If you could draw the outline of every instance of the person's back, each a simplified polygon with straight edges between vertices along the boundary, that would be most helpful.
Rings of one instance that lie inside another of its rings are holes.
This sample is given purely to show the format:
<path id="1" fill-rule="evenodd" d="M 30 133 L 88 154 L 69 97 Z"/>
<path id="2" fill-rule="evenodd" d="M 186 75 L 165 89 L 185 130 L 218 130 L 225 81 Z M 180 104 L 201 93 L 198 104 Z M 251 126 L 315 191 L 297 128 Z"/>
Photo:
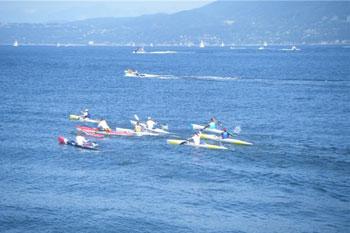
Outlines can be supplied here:
<path id="1" fill-rule="evenodd" d="M 154 122 L 156 121 L 154 121 L 149 117 L 147 121 L 146 120 L 146 125 L 148 129 L 153 129 L 156 123 Z"/>
<path id="2" fill-rule="evenodd" d="M 195 133 L 192 137 L 192 139 L 195 145 L 200 145 L 200 134 L 199 133 Z"/>
<path id="3" fill-rule="evenodd" d="M 99 123 L 97 127 L 100 129 L 98 130 L 109 131 L 110 131 L 110 128 L 107 123 L 106 120 L 102 119 Z"/>
<path id="4" fill-rule="evenodd" d="M 211 117 L 209 124 L 208 124 L 210 129 L 216 129 L 217 128 L 216 125 L 217 120 L 213 117 L 212 119 Z"/>
<path id="5" fill-rule="evenodd" d="M 210 122 L 209 124 L 209 128 L 212 129 L 216 129 L 216 123 L 214 122 Z"/>
<path id="6" fill-rule="evenodd" d="M 77 145 L 82 146 L 86 143 L 87 143 L 87 141 L 83 136 L 79 135 L 77 135 L 75 141 Z"/>

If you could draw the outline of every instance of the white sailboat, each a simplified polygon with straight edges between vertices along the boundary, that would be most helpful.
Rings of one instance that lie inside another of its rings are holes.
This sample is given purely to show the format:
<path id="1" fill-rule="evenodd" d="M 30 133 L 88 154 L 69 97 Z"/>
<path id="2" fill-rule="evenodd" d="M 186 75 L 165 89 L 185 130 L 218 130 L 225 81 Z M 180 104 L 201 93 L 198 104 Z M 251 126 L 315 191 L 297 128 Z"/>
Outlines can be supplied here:
<path id="1" fill-rule="evenodd" d="M 204 48 L 205 46 L 204 41 L 202 39 L 199 46 L 200 48 Z"/>
<path id="2" fill-rule="evenodd" d="M 19 45 L 18 41 L 16 39 L 13 44 L 14 47 L 18 47 Z"/>

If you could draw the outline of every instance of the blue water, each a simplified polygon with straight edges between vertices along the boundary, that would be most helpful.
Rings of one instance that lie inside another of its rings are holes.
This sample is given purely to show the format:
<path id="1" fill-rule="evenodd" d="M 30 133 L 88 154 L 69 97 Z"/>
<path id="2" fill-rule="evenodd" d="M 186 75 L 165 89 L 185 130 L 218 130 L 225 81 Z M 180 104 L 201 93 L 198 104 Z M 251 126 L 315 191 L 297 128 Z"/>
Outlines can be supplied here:
<path id="1" fill-rule="evenodd" d="M 178 52 L 173 54 L 131 54 L 132 48 L 104 47 L 0 47 L 0 232 L 292 232 L 350 232 L 350 49 L 346 47 L 306 46 L 299 51 L 281 51 L 278 47 L 261 51 L 251 47 L 231 50 L 227 48 L 145 48 L 150 51 L 170 50 Z M 237 138 L 253 142 L 252 147 L 230 146 L 228 151 L 215 151 L 184 146 L 166 145 L 166 138 L 152 137 L 95 139 L 100 145 L 100 151 L 89 151 L 57 144 L 57 136 L 74 137 L 75 127 L 81 123 L 68 121 L 68 115 L 77 113 L 84 108 L 89 108 L 93 118 L 105 117 L 112 127 L 131 127 L 128 122 L 136 114 L 143 119 L 150 116 L 169 125 L 171 131 L 184 138 L 191 135 L 190 123 L 206 123 L 210 117 L 215 116 L 231 129 L 239 125 L 242 130 Z M 122 73 L 125 68 L 134 68 L 143 73 L 158 75 L 152 78 L 125 78 Z"/>

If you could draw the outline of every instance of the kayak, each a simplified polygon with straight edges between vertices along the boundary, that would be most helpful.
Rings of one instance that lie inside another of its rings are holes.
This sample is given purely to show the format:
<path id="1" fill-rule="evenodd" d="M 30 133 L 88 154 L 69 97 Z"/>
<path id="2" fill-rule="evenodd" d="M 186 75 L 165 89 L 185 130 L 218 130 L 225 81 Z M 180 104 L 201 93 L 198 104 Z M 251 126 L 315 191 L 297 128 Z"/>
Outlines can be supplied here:
<path id="1" fill-rule="evenodd" d="M 85 135 L 91 137 L 99 138 L 100 139 L 104 138 L 105 135 L 96 133 L 94 132 L 96 131 L 84 130 L 76 129 L 81 132 Z"/>
<path id="2" fill-rule="evenodd" d="M 216 141 L 221 142 L 234 144 L 241 145 L 253 145 L 252 143 L 241 140 L 229 138 L 225 139 L 223 139 L 219 136 L 210 134 L 203 134 L 203 133 L 199 136 L 203 139 L 207 139 Z"/>
<path id="3" fill-rule="evenodd" d="M 181 143 L 185 143 L 181 145 L 184 145 L 196 147 L 211 149 L 219 149 L 224 150 L 229 148 L 226 147 L 217 145 L 209 144 L 204 143 L 199 145 L 195 145 L 194 143 L 186 141 L 186 140 L 169 139 L 167 141 L 168 144 L 175 145 L 180 145 Z"/>
<path id="4" fill-rule="evenodd" d="M 223 133 L 223 130 L 216 129 L 206 128 L 202 131 L 204 131 L 213 133 L 217 133 L 219 134 Z M 196 124 L 192 124 L 192 128 L 195 130 L 202 130 L 205 126 L 200 125 Z"/>
<path id="5" fill-rule="evenodd" d="M 93 123 L 98 123 L 101 121 L 97 120 L 96 120 L 88 118 L 82 118 L 82 117 L 78 115 L 74 115 L 72 114 L 70 115 L 69 116 L 69 120 L 74 121 L 88 122 Z"/>
<path id="6" fill-rule="evenodd" d="M 89 142 L 82 145 L 78 145 L 75 141 L 71 140 L 67 140 L 69 139 L 62 137 L 64 136 L 59 136 L 58 139 L 59 144 L 69 145 L 84 149 L 93 150 L 97 150 L 98 144 L 97 144 L 93 142 Z"/>
<path id="7" fill-rule="evenodd" d="M 113 131 L 113 130 L 108 132 L 106 131 L 102 131 L 97 128 L 93 128 L 85 126 L 77 126 L 76 128 L 77 130 L 88 134 L 88 133 L 96 135 L 111 136 L 131 136 L 135 135 L 130 133 L 131 132 L 119 131 Z"/>
<path id="8" fill-rule="evenodd" d="M 135 132 L 134 130 L 125 128 L 116 128 L 116 132 L 125 133 L 131 134 L 133 136 L 158 136 L 160 135 L 159 133 L 147 132 L 149 131 Z"/>
<path id="9" fill-rule="evenodd" d="M 150 132 L 162 134 L 169 134 L 169 132 L 165 130 L 160 128 L 148 129 L 145 123 L 140 123 L 140 125 L 148 131 Z M 131 120 L 130 121 L 130 122 L 132 125 L 136 125 L 137 121 Z"/>

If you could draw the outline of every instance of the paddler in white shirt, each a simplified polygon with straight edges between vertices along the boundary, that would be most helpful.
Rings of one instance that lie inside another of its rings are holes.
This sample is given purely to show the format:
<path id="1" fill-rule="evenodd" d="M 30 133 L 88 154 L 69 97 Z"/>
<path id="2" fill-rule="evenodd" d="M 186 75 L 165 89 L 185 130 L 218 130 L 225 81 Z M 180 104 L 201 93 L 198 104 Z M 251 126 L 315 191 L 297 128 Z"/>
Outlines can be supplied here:
<path id="1" fill-rule="evenodd" d="M 75 139 L 75 143 L 80 146 L 82 146 L 87 143 L 88 143 L 88 140 L 84 139 L 86 138 L 81 135 L 79 134 L 81 133 L 77 133 L 77 135 Z"/>
<path id="2" fill-rule="evenodd" d="M 200 136 L 201 132 L 195 132 L 191 138 L 192 139 L 189 139 L 193 141 L 195 145 L 200 145 L 201 141 Z"/>
<path id="3" fill-rule="evenodd" d="M 105 119 L 101 119 L 101 120 L 98 125 L 97 128 L 102 131 L 105 131 L 110 132 L 111 130 L 107 123 Z"/>
<path id="4" fill-rule="evenodd" d="M 156 124 L 156 122 L 150 117 L 149 116 L 146 122 L 146 125 L 147 129 L 152 130 Z"/>

